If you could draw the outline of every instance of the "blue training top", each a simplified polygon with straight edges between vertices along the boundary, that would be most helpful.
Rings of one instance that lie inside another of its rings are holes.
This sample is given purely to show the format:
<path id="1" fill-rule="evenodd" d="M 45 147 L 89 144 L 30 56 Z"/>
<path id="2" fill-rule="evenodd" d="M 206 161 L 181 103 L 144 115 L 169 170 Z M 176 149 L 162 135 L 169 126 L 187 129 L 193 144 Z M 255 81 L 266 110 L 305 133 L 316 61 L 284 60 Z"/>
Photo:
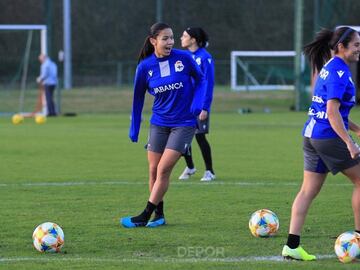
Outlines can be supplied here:
<path id="1" fill-rule="evenodd" d="M 312 99 L 312 103 L 308 111 L 309 118 L 305 124 L 303 131 L 303 136 L 316 139 L 326 139 L 339 137 L 332 128 L 328 119 L 327 112 L 327 101 L 331 99 L 335 99 L 339 100 L 340 104 L 339 110 L 343 120 L 346 129 L 348 129 L 348 116 L 352 107 L 355 105 L 355 87 L 351 77 L 351 73 L 347 64 L 339 57 L 335 56 L 326 63 L 321 70 L 317 78 Z"/>
<path id="2" fill-rule="evenodd" d="M 183 126 L 196 126 L 196 117 L 201 113 L 206 84 L 205 78 L 199 67 L 189 54 L 183 50 L 172 49 L 170 55 L 165 57 L 159 58 L 154 54 L 144 59 L 137 67 L 134 85 L 134 95 L 132 113 L 132 118 L 129 132 L 129 136 L 133 143 L 137 141 L 140 128 L 142 110 L 146 91 L 154 96 L 154 100 L 152 110 L 153 114 L 150 121 L 154 125 L 170 127 Z"/>
<path id="3" fill-rule="evenodd" d="M 199 48 L 199 49 L 192 53 L 192 55 L 196 62 L 200 67 L 205 77 L 206 81 L 206 90 L 202 109 L 208 111 L 206 112 L 210 112 L 211 105 L 213 97 L 214 85 L 214 62 L 212 57 L 208 51 L 204 48 Z"/>

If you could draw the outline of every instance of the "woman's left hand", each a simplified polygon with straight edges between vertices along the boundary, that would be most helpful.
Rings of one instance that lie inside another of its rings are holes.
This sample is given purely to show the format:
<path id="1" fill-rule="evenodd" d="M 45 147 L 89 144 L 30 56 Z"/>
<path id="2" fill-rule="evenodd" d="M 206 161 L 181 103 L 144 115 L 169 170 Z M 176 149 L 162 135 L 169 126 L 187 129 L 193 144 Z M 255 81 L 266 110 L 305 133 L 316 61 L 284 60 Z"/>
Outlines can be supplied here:
<path id="1" fill-rule="evenodd" d="M 208 112 L 206 110 L 202 110 L 199 115 L 199 120 L 204 121 L 202 120 L 206 120 L 208 116 Z"/>

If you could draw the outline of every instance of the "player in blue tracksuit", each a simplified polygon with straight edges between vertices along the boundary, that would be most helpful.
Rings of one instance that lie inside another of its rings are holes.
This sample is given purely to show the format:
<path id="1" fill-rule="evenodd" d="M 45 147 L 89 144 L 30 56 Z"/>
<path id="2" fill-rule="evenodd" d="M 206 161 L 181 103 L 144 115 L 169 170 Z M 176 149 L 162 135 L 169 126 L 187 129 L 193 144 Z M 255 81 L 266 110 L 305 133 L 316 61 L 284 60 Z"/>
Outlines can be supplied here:
<path id="1" fill-rule="evenodd" d="M 189 27 L 182 33 L 181 42 L 182 47 L 187 49 L 200 67 L 203 72 L 206 79 L 207 85 L 201 112 L 198 118 L 197 128 L 195 136 L 201 151 L 204 161 L 206 170 L 200 181 L 211 181 L 215 179 L 215 174 L 213 169 L 211 151 L 210 145 L 205 136 L 209 131 L 209 117 L 211 105 L 213 97 L 214 85 L 214 62 L 212 57 L 206 49 L 208 42 L 208 35 L 201 27 Z M 190 147 L 188 152 L 184 154 L 185 161 L 187 166 L 179 178 L 181 180 L 187 180 L 190 176 L 196 172 L 196 169 L 192 158 L 191 147 Z"/>
<path id="2" fill-rule="evenodd" d="M 179 50 L 173 49 L 174 41 L 172 29 L 167 24 L 161 23 L 156 23 L 151 28 L 139 57 L 139 64 L 136 71 L 134 86 L 134 93 L 131 125 L 129 135 L 132 142 L 137 142 L 140 128 L 142 110 L 146 91 L 154 97 L 148 142 L 147 146 L 149 169 L 149 184 L 150 196 L 145 209 L 140 215 L 133 217 L 123 217 L 120 222 L 123 226 L 129 228 L 142 226 L 153 227 L 164 225 L 165 223 L 163 198 L 168 188 L 171 171 L 182 154 L 188 150 L 195 132 L 197 115 L 201 112 L 206 83 L 202 72 L 191 56 L 186 52 Z M 155 217 L 150 221 L 151 215 L 155 210 Z"/>
<path id="3" fill-rule="evenodd" d="M 283 247 L 282 255 L 289 258 L 308 261 L 317 259 L 314 255 L 308 254 L 300 245 L 300 235 L 307 213 L 312 201 L 320 191 L 328 173 L 334 174 L 341 172 L 353 182 L 354 186 L 352 198 L 352 205 L 356 231 L 360 232 L 360 162 L 359 157 L 360 151 L 359 146 L 351 139 L 348 129 L 360 137 L 360 126 L 349 120 L 349 113 L 355 102 L 355 88 L 349 67 L 350 63 L 358 61 L 360 52 L 360 36 L 354 29 L 347 27 L 340 27 L 333 31 L 324 29 L 319 32 L 314 41 L 304 47 L 304 52 L 309 58 L 314 71 L 320 71 L 317 77 L 311 104 L 308 113 L 309 117 L 305 124 L 303 131 L 304 173 L 303 184 L 292 205 L 291 219 L 287 244 Z"/>

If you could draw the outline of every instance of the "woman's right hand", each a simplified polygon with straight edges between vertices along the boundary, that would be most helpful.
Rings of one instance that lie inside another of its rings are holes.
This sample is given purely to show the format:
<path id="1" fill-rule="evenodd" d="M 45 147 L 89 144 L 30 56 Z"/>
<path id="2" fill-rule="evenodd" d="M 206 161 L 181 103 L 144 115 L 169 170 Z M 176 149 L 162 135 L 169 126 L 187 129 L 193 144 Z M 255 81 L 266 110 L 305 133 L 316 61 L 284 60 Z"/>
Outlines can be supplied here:
<path id="1" fill-rule="evenodd" d="M 360 154 L 360 150 L 359 145 L 358 146 L 355 142 L 351 141 L 348 145 L 347 143 L 347 147 L 349 151 L 352 158 L 354 159 L 358 158 Z"/>

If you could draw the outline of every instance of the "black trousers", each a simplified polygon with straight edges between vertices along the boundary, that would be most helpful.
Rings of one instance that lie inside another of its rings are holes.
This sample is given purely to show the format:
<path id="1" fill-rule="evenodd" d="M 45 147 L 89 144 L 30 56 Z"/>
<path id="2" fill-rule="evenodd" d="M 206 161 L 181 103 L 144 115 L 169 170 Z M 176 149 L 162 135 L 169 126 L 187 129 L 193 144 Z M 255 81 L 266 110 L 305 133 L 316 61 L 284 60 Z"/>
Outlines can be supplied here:
<path id="1" fill-rule="evenodd" d="M 47 116 L 56 116 L 56 112 L 55 105 L 53 98 L 56 85 L 45 85 L 45 94 L 47 106 Z"/>

